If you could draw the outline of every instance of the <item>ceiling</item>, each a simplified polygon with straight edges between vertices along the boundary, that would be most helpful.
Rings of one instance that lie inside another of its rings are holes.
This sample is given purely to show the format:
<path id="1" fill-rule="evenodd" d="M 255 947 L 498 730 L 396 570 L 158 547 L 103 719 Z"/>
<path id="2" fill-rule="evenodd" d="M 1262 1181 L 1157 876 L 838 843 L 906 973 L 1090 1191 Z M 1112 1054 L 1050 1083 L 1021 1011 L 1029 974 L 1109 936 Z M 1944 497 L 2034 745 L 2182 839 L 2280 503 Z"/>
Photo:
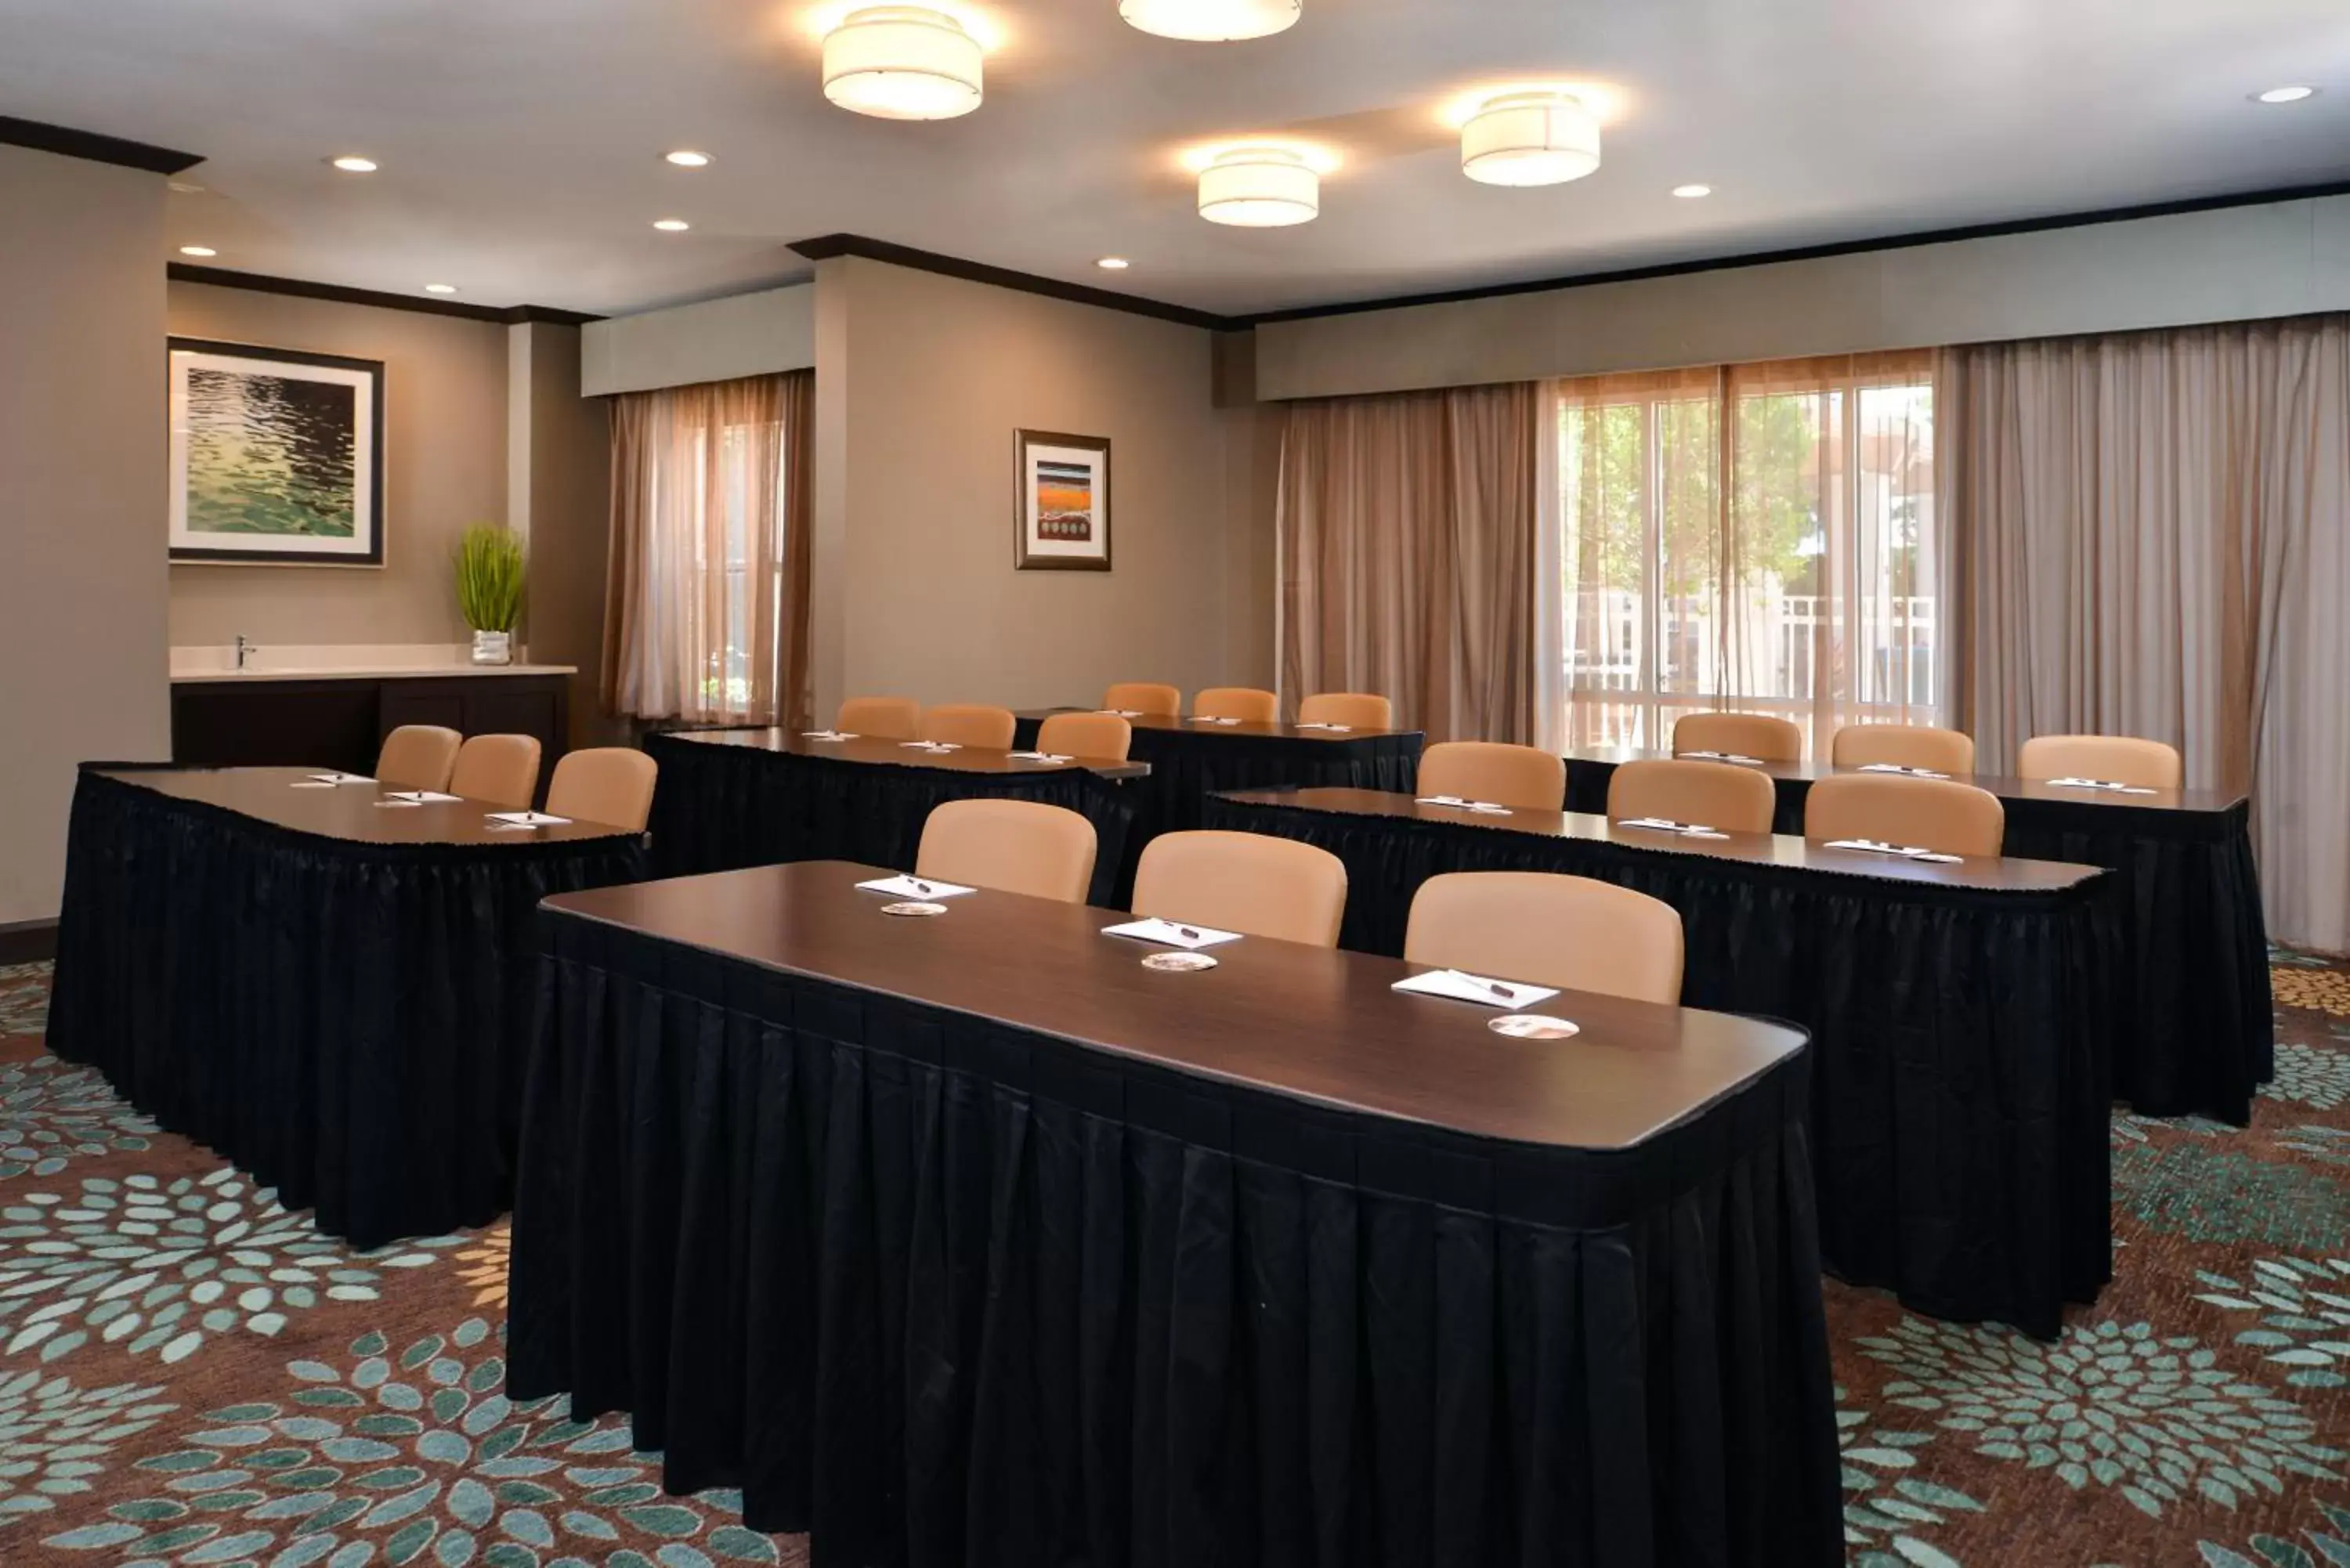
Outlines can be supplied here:
<path id="1" fill-rule="evenodd" d="M 1112 0 L 990 0 L 981 14 L 1000 32 L 980 110 L 952 122 L 895 124 L 841 112 L 822 99 L 809 5 L 727 0 L 10 0 L 0 15 L 0 113 L 204 153 L 170 208 L 169 243 L 214 246 L 213 265 L 402 293 L 448 281 L 464 301 L 619 313 L 806 275 L 790 241 L 842 232 L 1232 315 L 2336 181 L 2350 176 L 2350 5 L 2326 0 L 1310 0 L 1299 25 L 1274 38 L 1221 46 L 1165 41 L 1126 27 Z M 1465 180 L 1440 109 L 1465 88 L 1531 78 L 1604 82 L 1617 97 L 1599 172 L 1566 186 L 1515 191 Z M 1277 131 L 1319 139 L 1344 161 L 1324 184 L 1321 218 L 1296 229 L 1235 231 L 1199 220 L 1180 152 L 1218 136 Z M 2249 94 L 2303 81 L 2325 89 L 2297 106 L 2259 106 Z M 678 146 L 713 152 L 714 167 L 687 173 L 660 159 Z M 351 151 L 380 161 L 375 175 L 339 175 L 324 160 Z M 1711 199 L 1675 200 L 1671 186 L 1711 183 Z M 653 218 L 687 218 L 690 234 L 656 234 Z M 1103 254 L 1131 257 L 1129 272 L 1097 271 Z"/>

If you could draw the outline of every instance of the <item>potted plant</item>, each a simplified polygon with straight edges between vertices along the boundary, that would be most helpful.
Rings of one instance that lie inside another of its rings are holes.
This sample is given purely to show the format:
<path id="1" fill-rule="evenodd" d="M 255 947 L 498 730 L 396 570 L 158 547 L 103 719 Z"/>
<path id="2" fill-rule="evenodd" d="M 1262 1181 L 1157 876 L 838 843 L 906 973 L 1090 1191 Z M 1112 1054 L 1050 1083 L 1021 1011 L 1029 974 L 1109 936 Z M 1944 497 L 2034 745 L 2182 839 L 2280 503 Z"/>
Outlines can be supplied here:
<path id="1" fill-rule="evenodd" d="M 455 565 L 457 592 L 461 611 L 473 633 L 472 659 L 475 664 L 502 665 L 512 661 L 512 633 L 522 613 L 526 562 L 523 545 L 506 527 L 491 524 L 475 524 L 465 531 L 457 548 Z"/>

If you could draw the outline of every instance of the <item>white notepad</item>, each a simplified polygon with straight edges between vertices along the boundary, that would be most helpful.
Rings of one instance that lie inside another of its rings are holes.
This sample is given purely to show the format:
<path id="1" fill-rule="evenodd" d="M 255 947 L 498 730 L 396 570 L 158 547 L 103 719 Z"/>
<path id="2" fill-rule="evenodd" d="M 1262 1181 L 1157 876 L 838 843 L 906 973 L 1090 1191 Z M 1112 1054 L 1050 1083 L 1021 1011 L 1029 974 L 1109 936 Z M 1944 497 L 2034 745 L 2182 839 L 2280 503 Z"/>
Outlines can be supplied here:
<path id="1" fill-rule="evenodd" d="M 1204 948 L 1241 940 L 1241 934 L 1200 925 L 1150 918 L 1103 928 L 1103 934 L 1134 939 L 1190 950 Z"/>
<path id="2" fill-rule="evenodd" d="M 1705 825 L 1684 824 L 1666 819 L 1646 817 L 1617 820 L 1616 826 L 1651 830 L 1684 836 L 1720 839 L 1727 838 L 1728 835 Z"/>
<path id="3" fill-rule="evenodd" d="M 1557 989 L 1521 982 L 1500 981 L 1455 970 L 1444 969 L 1427 971 L 1394 983 L 1391 989 L 1399 992 L 1433 996 L 1513 1010 L 1532 1005 L 1559 994 Z"/>
<path id="4" fill-rule="evenodd" d="M 933 900 L 969 894 L 975 891 L 974 888 L 901 874 L 889 877 L 857 883 L 858 888 L 885 895 L 892 898 Z"/>
<path id="5" fill-rule="evenodd" d="M 1415 804 L 1437 805 L 1490 815 L 1511 815 L 1511 809 L 1497 803 L 1471 800 L 1451 795 L 1440 795 L 1428 797 L 1417 797 Z"/>
<path id="6" fill-rule="evenodd" d="M 1016 751 L 1006 753 L 1010 759 L 1054 764 L 1066 763 L 1075 760 L 1073 755 L 1057 754 L 1035 751 Z"/>
<path id="7" fill-rule="evenodd" d="M 1933 770 L 1884 763 L 1861 765 L 1856 771 L 1881 774 L 1891 774 L 1929 779 L 1948 779 L 1950 774 Z"/>
<path id="8" fill-rule="evenodd" d="M 859 738 L 856 733 L 827 730 L 802 732 L 802 738 L 823 742 L 847 742 Z"/>
<path id="9" fill-rule="evenodd" d="M 1142 711 L 1104 709 L 1096 711 L 1100 713 L 1131 720 L 1147 716 Z"/>
<path id="10" fill-rule="evenodd" d="M 1676 753 L 1677 757 L 1716 761 L 1742 765 L 1762 765 L 1762 759 L 1737 753 L 1731 753 L 1708 750 L 1694 750 Z"/>
<path id="11" fill-rule="evenodd" d="M 358 784 L 373 784 L 377 782 L 372 776 L 344 773 L 321 773 L 308 775 L 308 781 L 329 785 Z"/>
<path id="12" fill-rule="evenodd" d="M 1353 727 L 1347 724 L 1322 722 L 1305 722 L 1301 721 L 1294 727 L 1303 730 L 1316 730 L 1336 732 L 1350 732 Z"/>
<path id="13" fill-rule="evenodd" d="M 452 803 L 460 802 L 463 798 L 456 794 L 427 790 L 410 791 L 387 791 L 387 798 L 405 804 Z"/>
<path id="14" fill-rule="evenodd" d="M 1920 846 L 1899 846 L 1882 841 L 1851 839 L 1827 842 L 1826 847 L 1873 853 L 1917 860 L 1943 863 L 1955 863 L 1962 860 L 1960 856 L 1935 852 Z"/>
<path id="15" fill-rule="evenodd" d="M 2046 780 L 2052 786 L 2094 790 L 2113 793 L 2151 794 L 2158 792 L 2150 787 L 2132 785 L 2116 781 L 2108 781 L 2073 777 Z"/>
<path id="16" fill-rule="evenodd" d="M 961 743 L 920 741 L 899 742 L 902 749 L 913 749 L 933 753 L 945 753 L 962 749 Z"/>
<path id="17" fill-rule="evenodd" d="M 504 828 L 531 828 L 568 825 L 572 819 L 532 811 L 487 814 L 489 821 Z"/>
<path id="18" fill-rule="evenodd" d="M 1231 726 L 1240 724 L 1242 721 L 1236 717 L 1205 716 L 1195 715 L 1190 718 L 1188 722 L 1195 723 Z"/>

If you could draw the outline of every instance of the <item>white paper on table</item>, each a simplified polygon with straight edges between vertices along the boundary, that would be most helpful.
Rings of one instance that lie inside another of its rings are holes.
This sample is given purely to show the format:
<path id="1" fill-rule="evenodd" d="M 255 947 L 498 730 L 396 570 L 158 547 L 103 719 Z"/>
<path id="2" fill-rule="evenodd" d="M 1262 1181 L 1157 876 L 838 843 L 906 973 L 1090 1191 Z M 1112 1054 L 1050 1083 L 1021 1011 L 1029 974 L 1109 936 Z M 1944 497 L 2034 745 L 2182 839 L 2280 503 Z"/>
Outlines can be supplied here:
<path id="1" fill-rule="evenodd" d="M 530 828 L 568 825 L 572 819 L 530 811 L 487 814 L 489 821 L 504 827 L 516 828 Z"/>
<path id="2" fill-rule="evenodd" d="M 962 743 L 922 741 L 911 741 L 899 743 L 902 749 L 914 749 L 934 753 L 944 753 L 962 749 Z"/>
<path id="3" fill-rule="evenodd" d="M 1130 720 L 1147 716 L 1142 711 L 1103 709 L 1095 711 L 1107 715 L 1117 716 Z"/>
<path id="4" fill-rule="evenodd" d="M 1438 805 L 1488 815 L 1512 815 L 1512 809 L 1497 803 L 1472 800 L 1449 795 L 1416 798 L 1415 804 Z"/>
<path id="5" fill-rule="evenodd" d="M 332 789 L 337 786 L 330 782 L 314 779 L 291 781 L 289 787 L 307 789 Z"/>
<path id="6" fill-rule="evenodd" d="M 1935 852 L 1920 846 L 1898 846 L 1886 842 L 1862 839 L 1827 841 L 1826 847 L 1881 854 L 1916 860 L 1943 863 L 1956 863 L 1963 859 L 1960 856 Z"/>
<path id="7" fill-rule="evenodd" d="M 859 738 L 858 734 L 831 730 L 801 732 L 803 738 L 825 742 L 846 742 Z"/>
<path id="8" fill-rule="evenodd" d="M 1241 940 L 1242 934 L 1198 925 L 1150 918 L 1104 928 L 1102 934 L 1128 938 L 1190 950 L 1195 950 Z"/>
<path id="9" fill-rule="evenodd" d="M 344 773 L 322 773 L 307 775 L 309 781 L 332 785 L 372 784 L 377 782 L 372 776 Z"/>
<path id="10" fill-rule="evenodd" d="M 388 798 L 406 804 L 447 803 L 460 802 L 463 797 L 452 794 L 426 790 L 386 792 Z"/>
<path id="11" fill-rule="evenodd" d="M 2072 777 L 2046 780 L 2051 786 L 2086 789 L 2115 793 L 2139 794 L 2158 794 L 2152 787 L 2130 785 L 2117 781 L 2107 781 Z"/>
<path id="12" fill-rule="evenodd" d="M 1513 1010 L 1543 1002 L 1558 994 L 1557 989 L 1521 982 L 1503 981 L 1449 968 L 1424 972 L 1393 983 L 1391 989 L 1399 992 L 1434 996 Z"/>
<path id="13" fill-rule="evenodd" d="M 1194 723 L 1211 724 L 1225 726 L 1238 725 L 1243 721 L 1234 717 L 1194 715 L 1188 721 Z"/>
<path id="14" fill-rule="evenodd" d="M 971 887 L 901 874 L 889 877 L 870 880 L 856 884 L 858 889 L 879 893 L 899 898 L 938 899 L 970 894 L 976 890 Z"/>
<path id="15" fill-rule="evenodd" d="M 1350 732 L 1353 727 L 1347 724 L 1323 722 L 1305 722 L 1301 721 L 1295 727 L 1298 729 L 1326 731 L 1335 732 Z"/>
<path id="16" fill-rule="evenodd" d="M 1675 753 L 1678 757 L 1716 761 L 1742 765 L 1762 765 L 1762 759 L 1742 754 L 1705 750 L 1697 750 Z"/>
<path id="17" fill-rule="evenodd" d="M 1039 751 L 1015 751 L 1006 753 L 1010 759 L 1055 764 L 1067 763 L 1075 760 L 1073 755 L 1067 755 L 1045 753 Z"/>
<path id="18" fill-rule="evenodd" d="M 1929 769 L 1886 763 L 1862 764 L 1856 771 L 1868 773 L 1889 774 L 1932 779 L 1946 779 L 1950 777 L 1949 774 Z"/>
<path id="19" fill-rule="evenodd" d="M 1719 839 L 1726 838 L 1728 835 L 1705 825 L 1684 824 L 1666 819 L 1646 817 L 1617 820 L 1617 826 L 1646 829 L 1669 833 L 1677 836 Z"/>

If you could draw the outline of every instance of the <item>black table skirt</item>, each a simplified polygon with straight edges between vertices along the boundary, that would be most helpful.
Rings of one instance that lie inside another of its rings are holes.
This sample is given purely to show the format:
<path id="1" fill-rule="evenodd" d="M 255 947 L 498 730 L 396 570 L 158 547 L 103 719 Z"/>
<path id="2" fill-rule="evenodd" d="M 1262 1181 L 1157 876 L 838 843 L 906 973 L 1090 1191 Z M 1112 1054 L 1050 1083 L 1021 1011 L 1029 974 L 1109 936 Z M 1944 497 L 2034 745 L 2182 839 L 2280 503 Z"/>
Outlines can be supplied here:
<path id="1" fill-rule="evenodd" d="M 815 859 L 838 859 L 911 870 L 930 811 L 947 800 L 1008 796 L 1061 806 L 1087 815 L 1097 833 L 1094 902 L 1106 902 L 1122 864 L 1137 807 L 1128 788 L 1076 768 L 1000 775 L 898 764 L 871 764 L 654 734 L 643 743 L 661 767 L 650 827 L 659 876 L 676 877 Z"/>
<path id="2" fill-rule="evenodd" d="M 739 1484 L 753 1528 L 811 1532 L 816 1568 L 1426 1564 L 1828 1564 L 1842 1561 L 1839 1483 L 1805 1141 L 1805 1056 L 1635 1151 L 1595 1155 L 1499 1144 L 1219 1085 L 985 1021 L 771 972 L 580 919 L 552 916 L 515 1226 L 508 1344 L 515 1397 L 570 1392 L 575 1417 L 629 1409 L 638 1447 L 663 1450 L 670 1490 Z"/>
<path id="3" fill-rule="evenodd" d="M 119 1091 L 163 1127 L 207 1145 L 270 1188 L 287 1209 L 316 1208 L 318 1226 L 360 1248 L 485 1223 L 509 1208 L 536 951 L 536 904 L 553 894 L 643 878 L 644 849 L 637 837 L 482 846 L 365 845 L 291 831 L 212 805 L 171 798 L 86 767 L 75 794 L 47 1044 L 58 1056 L 95 1065 Z"/>
<path id="4" fill-rule="evenodd" d="M 2248 1126 L 2252 1097 L 2273 1073 L 2274 1025 L 2260 881 L 2249 835 L 2249 803 L 2219 813 L 2144 808 L 2116 802 L 2007 799 L 2004 853 L 2010 857 L 2095 865 L 2115 871 L 2125 885 L 2122 965 L 2130 1018 L 2114 1043 L 2114 1095 L 2143 1114 L 2160 1116 L 2201 1115 Z M 1604 814 L 1613 763 L 1570 760 L 1567 810 Z M 1780 779 L 1774 831 L 1801 836 L 1810 782 Z"/>
<path id="5" fill-rule="evenodd" d="M 1363 951 L 1400 954 L 1411 898 L 1428 877 L 1447 871 L 1547 871 L 1593 877 L 1661 898 L 1682 913 L 1686 949 L 1683 1004 L 1792 1020 L 1814 1034 L 1813 1146 L 1824 1257 L 1834 1272 L 1856 1284 L 1890 1287 L 1912 1309 L 1955 1321 L 2001 1320 L 2044 1339 L 2057 1334 L 2064 1303 L 2093 1301 L 2110 1275 L 2107 1055 L 2112 1033 L 2116 914 L 2106 877 L 2065 896 L 1932 890 L 1877 878 L 1771 867 L 1477 826 L 1372 818 L 1216 800 L 1210 825 L 1296 838 L 1336 853 L 1351 878 L 1342 943 Z"/>

